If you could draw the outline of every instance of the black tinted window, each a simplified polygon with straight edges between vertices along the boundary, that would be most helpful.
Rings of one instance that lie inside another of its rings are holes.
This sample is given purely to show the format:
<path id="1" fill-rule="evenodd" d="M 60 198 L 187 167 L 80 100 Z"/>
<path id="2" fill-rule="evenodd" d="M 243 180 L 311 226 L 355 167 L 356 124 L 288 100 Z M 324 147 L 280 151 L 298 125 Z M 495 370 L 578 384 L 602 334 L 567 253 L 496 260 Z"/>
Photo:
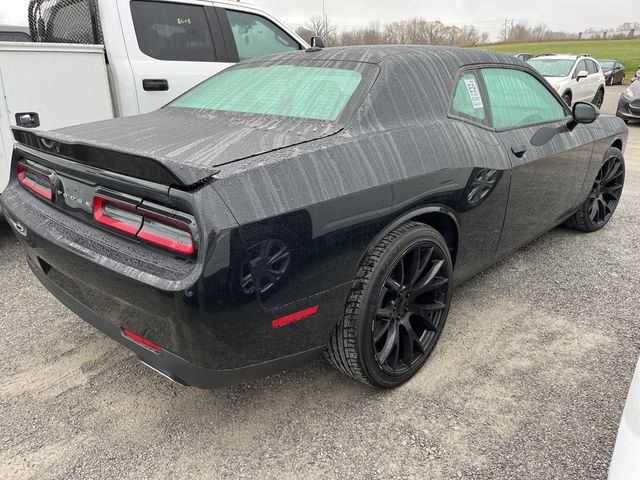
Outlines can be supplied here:
<path id="1" fill-rule="evenodd" d="M 29 34 L 18 32 L 0 32 L 0 41 L 4 41 L 13 42 L 22 41 L 27 42 L 31 41 Z"/>
<path id="2" fill-rule="evenodd" d="M 300 49 L 300 45 L 292 38 L 280 28 L 267 19 L 256 15 L 238 11 L 227 10 L 227 14 L 236 44 L 239 57 L 242 60 L 258 57 L 271 54 L 293 51 Z"/>
<path id="3" fill-rule="evenodd" d="M 147 55 L 160 60 L 187 61 L 216 61 L 212 37 L 203 7 L 191 5 L 143 1 L 138 0 L 131 2 L 132 15 L 139 46 L 141 51 Z"/>
<path id="4" fill-rule="evenodd" d="M 586 60 L 587 66 L 587 71 L 590 73 L 588 74 L 593 74 L 598 73 L 599 69 L 596 63 L 590 60 L 588 60 L 587 62 Z"/>

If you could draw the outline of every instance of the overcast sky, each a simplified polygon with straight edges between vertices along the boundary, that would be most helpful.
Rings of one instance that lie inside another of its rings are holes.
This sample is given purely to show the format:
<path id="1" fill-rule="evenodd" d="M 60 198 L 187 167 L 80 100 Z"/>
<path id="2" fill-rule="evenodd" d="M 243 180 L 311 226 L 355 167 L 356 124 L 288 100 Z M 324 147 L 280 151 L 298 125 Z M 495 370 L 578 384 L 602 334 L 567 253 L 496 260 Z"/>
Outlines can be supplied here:
<path id="1" fill-rule="evenodd" d="M 470 24 L 491 34 L 492 38 L 496 38 L 506 18 L 527 21 L 531 24 L 544 23 L 553 30 L 579 32 L 589 27 L 602 28 L 614 28 L 626 21 L 640 21 L 640 11 L 637 7 L 638 0 L 608 0 L 601 2 L 590 0 L 442 0 L 438 1 L 416 0 L 325 0 L 326 12 L 329 18 L 336 24 L 345 28 L 364 25 L 373 21 L 386 22 L 415 16 L 419 16 L 449 24 L 464 25 Z M 305 19 L 314 14 L 322 14 L 322 0 L 254 0 L 253 3 L 264 8 L 291 25 L 303 23 Z M 0 18 L 9 22 L 26 24 L 26 7 L 29 0 L 0 0 Z"/>

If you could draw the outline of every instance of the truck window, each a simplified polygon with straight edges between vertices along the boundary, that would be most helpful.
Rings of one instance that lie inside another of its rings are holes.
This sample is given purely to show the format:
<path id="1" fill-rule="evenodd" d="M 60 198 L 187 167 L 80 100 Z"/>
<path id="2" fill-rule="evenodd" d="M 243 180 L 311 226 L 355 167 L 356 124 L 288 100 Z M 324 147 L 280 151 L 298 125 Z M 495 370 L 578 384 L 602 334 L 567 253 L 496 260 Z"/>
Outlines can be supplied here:
<path id="1" fill-rule="evenodd" d="M 190 61 L 211 62 L 216 61 L 216 57 L 211 33 L 203 7 L 193 5 L 135 0 L 131 2 L 132 17 L 140 50 L 145 54 L 158 60 L 177 61 Z"/>
<path id="2" fill-rule="evenodd" d="M 15 42 L 29 42 L 32 40 L 28 34 L 20 32 L 0 32 L 0 41 Z"/>
<path id="3" fill-rule="evenodd" d="M 279 27 L 272 22 L 261 16 L 239 11 L 227 10 L 227 16 L 229 20 L 235 41 L 240 61 L 243 60 L 266 55 L 298 50 L 300 49 L 300 45 Z"/>

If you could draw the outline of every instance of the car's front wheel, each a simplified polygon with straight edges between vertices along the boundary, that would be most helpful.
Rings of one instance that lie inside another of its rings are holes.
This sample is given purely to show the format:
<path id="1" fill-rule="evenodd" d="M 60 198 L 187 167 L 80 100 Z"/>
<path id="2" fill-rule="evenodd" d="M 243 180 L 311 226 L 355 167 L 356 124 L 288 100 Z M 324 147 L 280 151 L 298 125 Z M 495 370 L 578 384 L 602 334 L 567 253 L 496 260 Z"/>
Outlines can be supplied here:
<path id="1" fill-rule="evenodd" d="M 383 388 L 397 387 L 413 376 L 424 364 L 434 349 L 447 318 L 452 290 L 452 263 L 450 251 L 444 238 L 433 228 L 417 222 L 406 222 L 387 234 L 364 260 L 348 297 L 343 315 L 333 331 L 326 352 L 328 360 L 339 370 L 364 383 Z"/>
<path id="2" fill-rule="evenodd" d="M 587 198 L 574 215 L 566 223 L 568 227 L 587 232 L 593 232 L 601 229 L 610 221 L 618 205 L 623 190 L 625 174 L 625 167 L 623 155 L 619 149 L 612 147 L 605 154 L 604 161 Z"/>

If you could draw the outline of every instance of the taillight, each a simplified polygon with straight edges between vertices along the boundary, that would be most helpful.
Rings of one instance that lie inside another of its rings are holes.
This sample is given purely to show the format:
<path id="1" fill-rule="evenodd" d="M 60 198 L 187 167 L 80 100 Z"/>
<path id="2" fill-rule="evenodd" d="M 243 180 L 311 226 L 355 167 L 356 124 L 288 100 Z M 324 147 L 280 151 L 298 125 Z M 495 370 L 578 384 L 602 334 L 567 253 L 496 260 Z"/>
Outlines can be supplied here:
<path id="1" fill-rule="evenodd" d="M 53 186 L 49 176 L 20 161 L 17 165 L 18 180 L 24 187 L 44 198 L 51 201 L 53 197 Z"/>
<path id="2" fill-rule="evenodd" d="M 177 211 L 146 202 L 127 201 L 126 196 L 119 194 L 124 200 L 96 194 L 93 203 L 93 214 L 96 221 L 111 228 L 135 237 L 140 240 L 185 255 L 192 255 L 195 251 L 195 244 L 190 226 L 195 223 L 192 217 Z"/>
<path id="3" fill-rule="evenodd" d="M 134 236 L 139 232 L 143 222 L 143 217 L 136 213 L 136 206 L 98 196 L 95 196 L 93 203 L 93 212 L 95 220 L 102 224 L 128 234 Z"/>

